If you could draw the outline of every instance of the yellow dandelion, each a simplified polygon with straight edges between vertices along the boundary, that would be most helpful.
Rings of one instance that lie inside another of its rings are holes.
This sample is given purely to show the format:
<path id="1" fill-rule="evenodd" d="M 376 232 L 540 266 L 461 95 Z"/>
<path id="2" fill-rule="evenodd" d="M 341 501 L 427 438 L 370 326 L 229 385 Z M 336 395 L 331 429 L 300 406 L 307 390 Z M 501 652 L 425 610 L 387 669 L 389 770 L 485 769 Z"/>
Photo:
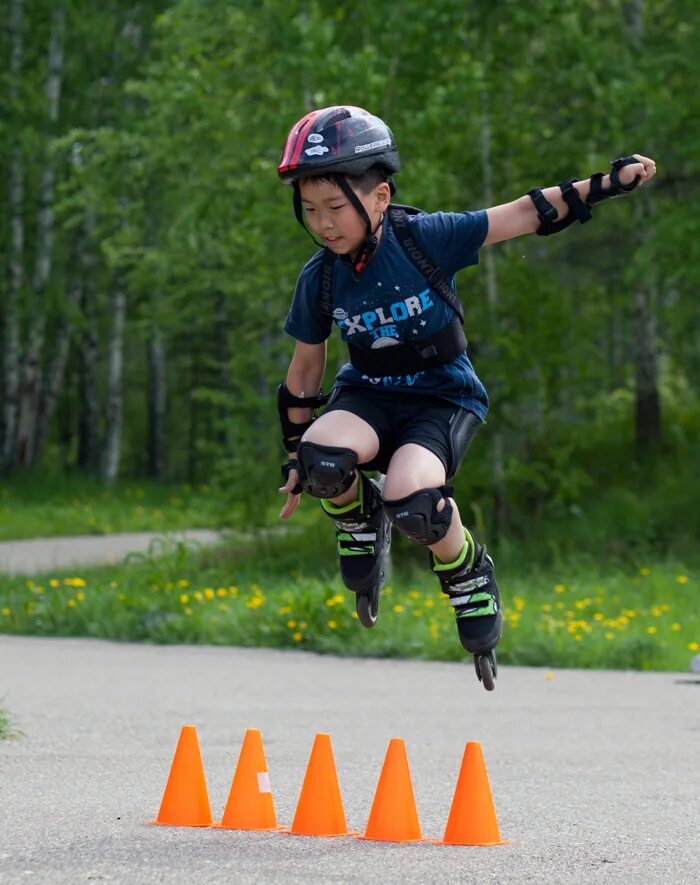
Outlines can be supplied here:
<path id="1" fill-rule="evenodd" d="M 601 612 L 598 612 L 594 613 L 593 618 L 596 621 L 600 621 L 604 620 L 604 616 Z"/>
<path id="2" fill-rule="evenodd" d="M 204 592 L 204 596 L 207 600 L 211 600 L 215 597 L 215 593 L 213 589 L 211 588 L 205 588 L 203 592 Z"/>
<path id="3" fill-rule="evenodd" d="M 118 594 L 117 595 L 117 599 L 122 602 L 126 601 L 126 596 L 124 593 L 120 593 Z"/>
<path id="4" fill-rule="evenodd" d="M 688 583 L 688 577 L 685 575 L 679 575 L 676 580 L 680 584 L 684 584 Z"/>
<path id="5" fill-rule="evenodd" d="M 565 592 L 565 585 L 561 584 L 558 584 L 553 587 L 555 593 L 560 594 L 564 592 Z"/>
<path id="6" fill-rule="evenodd" d="M 337 603 L 336 596 L 328 598 L 325 602 L 326 606 L 331 607 L 335 606 Z"/>
<path id="7" fill-rule="evenodd" d="M 327 626 L 332 630 L 336 629 L 337 627 L 337 622 L 334 620 L 330 620 L 327 622 Z"/>
<path id="8" fill-rule="evenodd" d="M 280 613 L 278 614 L 285 615 L 291 613 L 292 609 L 291 610 L 291 606 L 286 605 L 288 606 L 283 606 L 279 608 L 278 612 Z"/>
<path id="9" fill-rule="evenodd" d="M 671 630 L 675 632 L 679 632 L 681 630 L 681 626 L 679 623 L 675 623 L 671 625 Z"/>
<path id="10" fill-rule="evenodd" d="M 606 634 L 605 632 L 605 639 L 607 640 L 611 640 L 615 638 L 615 634 L 611 632 L 607 632 Z"/>
<path id="11" fill-rule="evenodd" d="M 399 604 L 395 604 L 393 607 L 393 611 L 399 613 L 403 612 L 404 611 L 404 607 L 403 606 Z"/>
<path id="12" fill-rule="evenodd" d="M 421 609 L 418 609 L 414 611 L 414 616 L 417 617 L 422 617 L 424 613 L 425 612 Z"/>
<path id="13" fill-rule="evenodd" d="M 81 602 L 85 600 L 86 596 L 85 595 L 82 591 L 78 591 L 76 594 L 76 599 Z"/>
<path id="14" fill-rule="evenodd" d="M 229 594 L 233 597 L 236 597 L 238 594 L 238 588 L 235 586 L 230 586 L 228 589 Z"/>
<path id="15" fill-rule="evenodd" d="M 356 611 L 352 611 L 351 616 L 355 619 L 359 619 L 359 617 Z"/>
<path id="16" fill-rule="evenodd" d="M 689 651 L 698 651 L 700 648 L 700 644 L 699 646 L 698 642 L 692 641 L 694 642 L 689 643 L 687 647 Z"/>
<path id="17" fill-rule="evenodd" d="M 182 594 L 179 596 L 179 600 L 181 604 L 186 605 L 189 601 L 189 596 L 186 594 Z"/>
<path id="18" fill-rule="evenodd" d="M 383 593 L 387 595 L 391 595 L 393 592 L 393 590 L 391 586 L 386 586 L 383 591 Z"/>
<path id="19" fill-rule="evenodd" d="M 180 588 L 185 588 L 189 587 L 189 581 L 185 579 L 179 579 L 177 582 L 177 586 L 182 587 Z"/>
<path id="20" fill-rule="evenodd" d="M 216 589 L 216 595 L 221 598 L 223 598 L 227 596 L 227 592 L 226 588 L 220 587 Z"/>
<path id="21" fill-rule="evenodd" d="M 197 602 L 202 601 L 203 597 L 203 594 L 199 591 L 198 590 L 193 592 L 193 597 Z"/>
<path id="22" fill-rule="evenodd" d="M 298 642 L 302 640 L 303 636 L 303 634 L 299 632 L 296 632 L 292 635 L 292 639 L 296 642 Z"/>
<path id="23" fill-rule="evenodd" d="M 414 590 L 409 593 L 409 597 L 412 599 L 420 599 L 421 595 L 419 592 Z"/>
<path id="24" fill-rule="evenodd" d="M 290 620 L 292 619 L 288 620 L 286 624 L 287 628 L 292 629 L 296 628 L 297 624 L 297 620 Z"/>
<path id="25" fill-rule="evenodd" d="M 36 586 L 34 589 L 34 591 L 36 594 L 40 594 L 44 593 L 44 587 L 40 586 Z"/>
<path id="26" fill-rule="evenodd" d="M 653 635 L 657 632 L 657 628 L 654 626 L 648 626 L 646 632 Z"/>
<path id="27" fill-rule="evenodd" d="M 72 608 L 76 607 L 77 605 L 77 603 L 75 599 L 69 599 L 67 603 L 68 606 Z"/>
<path id="28" fill-rule="evenodd" d="M 183 611 L 186 616 L 191 616 L 193 612 L 193 610 L 189 607 L 185 607 Z"/>
<path id="29" fill-rule="evenodd" d="M 642 567 L 639 569 L 639 573 L 643 576 L 648 576 L 650 573 L 650 569 L 647 567 Z"/>
<path id="30" fill-rule="evenodd" d="M 428 608 L 432 608 L 434 605 L 434 600 L 430 598 L 429 598 L 425 600 L 425 606 Z"/>
<path id="31" fill-rule="evenodd" d="M 552 608 L 551 604 L 544 604 L 541 606 L 541 610 L 545 612 L 550 612 Z"/>
<path id="32" fill-rule="evenodd" d="M 582 639 L 582 638 L 581 634 L 577 634 L 573 636 L 573 637 L 575 641 L 581 641 Z"/>
<path id="33" fill-rule="evenodd" d="M 54 579 L 50 579 L 49 582 L 49 586 L 53 588 L 54 588 L 58 587 L 60 582 L 58 580 Z M 68 583 L 68 581 L 65 582 Z"/>
<path id="34" fill-rule="evenodd" d="M 1 611 L 3 616 L 9 617 L 11 614 L 11 609 L 7 607 L 3 607 Z"/>

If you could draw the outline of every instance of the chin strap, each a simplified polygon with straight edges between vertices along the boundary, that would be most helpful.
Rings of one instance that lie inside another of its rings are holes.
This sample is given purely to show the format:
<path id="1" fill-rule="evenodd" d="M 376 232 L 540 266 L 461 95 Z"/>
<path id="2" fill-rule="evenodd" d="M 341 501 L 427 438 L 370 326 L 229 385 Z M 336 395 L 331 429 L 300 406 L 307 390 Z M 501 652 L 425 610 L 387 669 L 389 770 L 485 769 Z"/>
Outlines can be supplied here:
<path id="1" fill-rule="evenodd" d="M 366 238 L 352 264 L 354 273 L 358 275 L 362 272 L 370 260 L 378 245 L 378 239 L 376 235 L 384 220 L 383 213 L 374 231 L 372 228 L 370 219 L 362 203 L 347 181 L 344 175 L 338 174 L 333 174 L 328 176 L 337 185 L 360 216 L 366 227 Z M 327 248 L 324 244 L 319 242 L 308 228 L 305 221 L 299 184 L 296 180 L 293 184 L 293 206 L 296 219 L 319 248 Z M 395 185 L 391 178 L 389 182 L 391 194 L 395 194 Z"/>

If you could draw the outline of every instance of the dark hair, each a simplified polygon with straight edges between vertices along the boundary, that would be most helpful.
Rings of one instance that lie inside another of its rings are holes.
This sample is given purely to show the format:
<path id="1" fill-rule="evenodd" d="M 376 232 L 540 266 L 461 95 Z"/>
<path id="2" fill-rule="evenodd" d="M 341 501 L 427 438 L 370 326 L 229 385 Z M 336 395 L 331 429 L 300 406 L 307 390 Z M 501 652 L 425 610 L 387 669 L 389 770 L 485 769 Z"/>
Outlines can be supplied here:
<path id="1" fill-rule="evenodd" d="M 389 175 L 386 170 L 380 165 L 376 165 L 369 168 L 366 172 L 359 176 L 346 175 L 344 176 L 350 185 L 354 190 L 359 191 L 364 195 L 369 194 L 377 185 L 388 182 Z M 305 183 L 311 181 L 318 182 L 318 181 L 336 184 L 335 176 L 330 173 L 328 175 L 310 176 L 301 178 L 299 183 Z"/>

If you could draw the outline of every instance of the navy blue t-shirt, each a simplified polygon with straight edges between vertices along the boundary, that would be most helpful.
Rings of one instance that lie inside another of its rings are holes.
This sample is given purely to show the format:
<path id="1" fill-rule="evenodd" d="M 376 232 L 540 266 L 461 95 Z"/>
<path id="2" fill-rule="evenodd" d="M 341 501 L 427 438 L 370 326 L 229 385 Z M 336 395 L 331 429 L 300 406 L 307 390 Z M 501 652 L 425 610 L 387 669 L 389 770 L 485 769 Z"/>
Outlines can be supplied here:
<path id="1" fill-rule="evenodd" d="M 322 343 L 329 337 L 333 323 L 339 327 L 342 338 L 355 346 L 374 349 L 408 341 L 417 342 L 434 334 L 452 321 L 454 312 L 441 297 L 428 287 L 426 279 L 414 266 L 400 245 L 391 225 L 385 217 L 380 243 L 372 259 L 356 280 L 349 262 L 341 259 L 336 260 L 333 276 L 332 318 L 321 311 L 319 278 L 323 252 L 316 253 L 301 271 L 284 328 L 285 332 L 299 341 L 310 344 Z M 337 385 L 379 387 L 396 392 L 437 396 L 472 411 L 483 421 L 488 410 L 488 397 L 467 355 L 463 353 L 450 363 L 413 374 L 370 378 L 348 363 L 342 366 L 335 381 Z M 453 276 L 458 270 L 479 263 L 478 252 L 487 234 L 488 224 L 486 210 L 474 212 L 451 213 L 443 212 L 408 216 L 410 223 L 417 226 L 417 240 L 454 286 Z"/>

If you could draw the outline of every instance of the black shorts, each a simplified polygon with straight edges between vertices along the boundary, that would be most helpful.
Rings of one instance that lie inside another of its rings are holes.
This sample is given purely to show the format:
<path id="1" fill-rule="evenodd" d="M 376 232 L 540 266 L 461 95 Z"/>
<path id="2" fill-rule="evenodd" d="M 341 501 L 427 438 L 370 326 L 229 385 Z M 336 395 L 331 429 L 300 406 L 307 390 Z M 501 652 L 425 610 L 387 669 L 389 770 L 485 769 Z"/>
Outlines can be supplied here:
<path id="1" fill-rule="evenodd" d="M 380 441 L 379 453 L 372 461 L 361 465 L 364 469 L 386 473 L 391 457 L 399 447 L 408 443 L 416 443 L 434 453 L 440 460 L 445 468 L 447 480 L 455 475 L 476 431 L 482 423 L 475 413 L 440 398 L 427 395 L 398 394 L 386 390 L 362 387 L 342 386 L 334 389 L 323 413 L 339 410 L 349 411 L 366 421 L 375 431 Z"/>

